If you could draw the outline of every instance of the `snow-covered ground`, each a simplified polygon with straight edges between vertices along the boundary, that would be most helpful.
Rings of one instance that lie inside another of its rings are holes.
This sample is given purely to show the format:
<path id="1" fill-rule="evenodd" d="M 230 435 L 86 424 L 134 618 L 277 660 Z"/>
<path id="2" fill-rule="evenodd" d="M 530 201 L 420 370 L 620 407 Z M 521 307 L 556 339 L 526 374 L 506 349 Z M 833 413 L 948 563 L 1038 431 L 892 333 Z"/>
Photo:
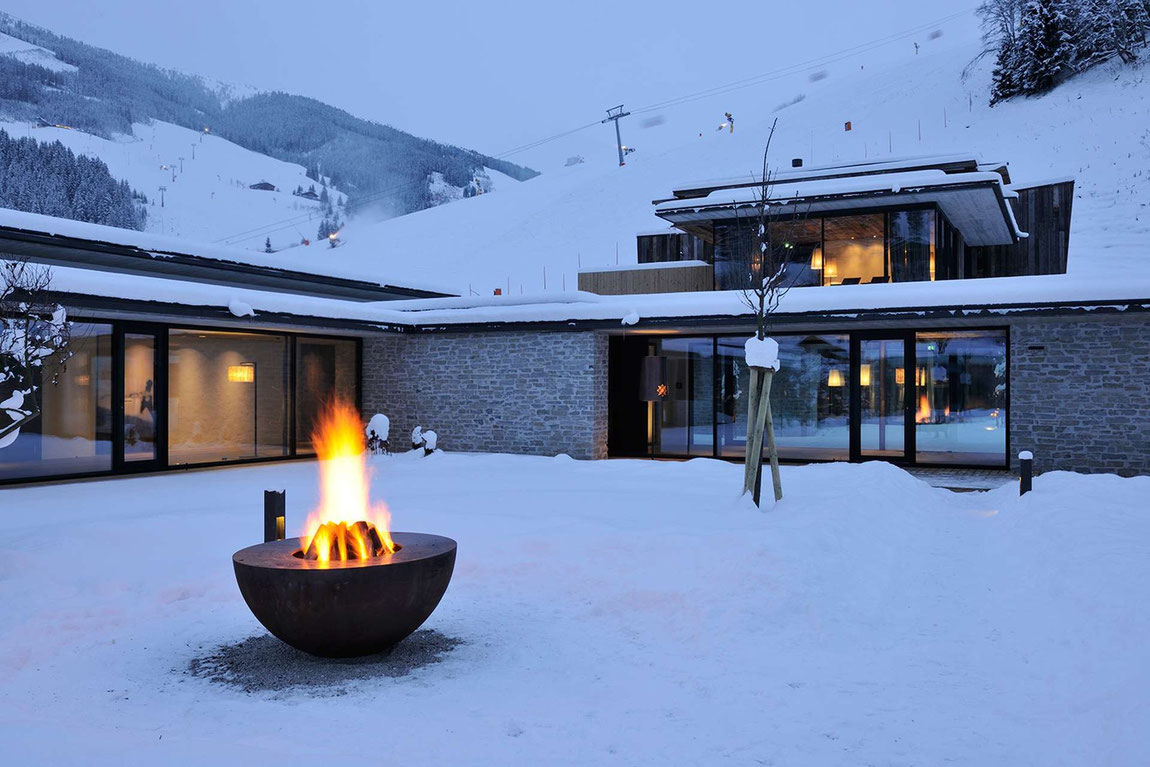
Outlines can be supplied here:
<path id="1" fill-rule="evenodd" d="M 264 764 L 307 761 L 406 764 L 1141 764 L 1150 750 L 1149 648 L 1150 480 L 1049 473 L 1021 500 L 1012 485 L 987 493 L 954 494 L 931 488 L 886 464 L 784 467 L 785 501 L 763 514 L 736 498 L 742 468 L 712 460 L 578 462 L 565 458 L 440 454 L 424 459 L 403 455 L 375 460 L 377 493 L 390 502 L 395 528 L 448 534 L 460 542 L 454 582 L 427 627 L 464 642 L 435 663 L 398 678 L 376 676 L 321 695 L 315 688 L 252 694 L 184 673 L 191 660 L 261 631 L 234 586 L 230 555 L 261 536 L 261 489 L 286 487 L 290 531 L 317 500 L 315 464 L 304 463 L 2 490 L 0 603 L 6 617 L 0 632 L 0 728 L 5 764 Z"/>

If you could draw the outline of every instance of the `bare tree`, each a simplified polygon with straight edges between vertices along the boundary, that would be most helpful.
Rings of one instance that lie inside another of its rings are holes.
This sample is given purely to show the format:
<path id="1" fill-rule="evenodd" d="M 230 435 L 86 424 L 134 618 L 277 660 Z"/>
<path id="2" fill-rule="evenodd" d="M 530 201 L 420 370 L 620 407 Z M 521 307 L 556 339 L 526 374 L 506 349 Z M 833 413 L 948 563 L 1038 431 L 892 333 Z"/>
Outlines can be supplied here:
<path id="1" fill-rule="evenodd" d="M 57 383 L 71 352 L 68 348 L 72 328 L 64 308 L 51 300 L 51 269 L 23 260 L 0 262 L 0 449 L 13 443 L 19 435 L 20 429 L 41 414 L 42 385 Z"/>
<path id="2" fill-rule="evenodd" d="M 764 437 L 767 445 L 775 500 L 782 500 L 782 489 L 770 401 L 770 391 L 774 373 L 778 370 L 777 345 L 769 338 L 772 317 L 782 299 L 803 273 L 802 264 L 794 260 L 797 237 L 804 225 L 806 210 L 788 200 L 778 200 L 775 193 L 776 175 L 769 162 L 770 145 L 778 120 L 771 127 L 764 150 L 762 166 L 748 223 L 750 232 L 750 237 L 741 242 L 739 249 L 743 255 L 740 266 L 746 272 L 740 298 L 756 316 L 756 334 L 748 343 L 748 363 L 751 373 L 748 413 L 744 492 L 751 492 L 757 506 L 760 502 Z M 757 358 L 750 353 L 751 346 L 769 344 L 773 350 L 773 366 L 756 365 Z"/>

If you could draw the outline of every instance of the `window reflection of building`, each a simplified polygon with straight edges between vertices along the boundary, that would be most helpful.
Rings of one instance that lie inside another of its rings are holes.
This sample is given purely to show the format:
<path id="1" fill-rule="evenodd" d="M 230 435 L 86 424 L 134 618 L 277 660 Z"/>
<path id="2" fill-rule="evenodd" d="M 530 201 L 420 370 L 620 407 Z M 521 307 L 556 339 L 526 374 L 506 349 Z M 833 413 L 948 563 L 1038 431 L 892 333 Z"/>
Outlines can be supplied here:
<path id="1" fill-rule="evenodd" d="M 773 220 L 769 226 L 770 244 L 777 260 L 785 265 L 786 285 L 790 287 L 863 284 L 949 279 L 955 277 L 952 266 L 938 263 L 936 252 L 936 212 L 930 208 L 868 214 L 800 216 Z M 755 222 L 749 218 L 716 222 L 714 226 L 715 289 L 743 289 L 748 283 L 757 251 L 755 244 Z"/>

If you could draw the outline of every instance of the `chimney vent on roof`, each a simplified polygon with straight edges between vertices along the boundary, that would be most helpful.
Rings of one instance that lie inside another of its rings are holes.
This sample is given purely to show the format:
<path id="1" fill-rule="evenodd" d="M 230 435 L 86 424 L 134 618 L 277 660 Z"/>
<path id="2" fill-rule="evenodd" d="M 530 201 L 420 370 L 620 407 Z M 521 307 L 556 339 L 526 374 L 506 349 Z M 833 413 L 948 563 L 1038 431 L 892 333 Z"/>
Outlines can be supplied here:
<path id="1" fill-rule="evenodd" d="M 793 158 L 791 162 L 792 168 L 799 168 L 803 167 L 803 158 Z"/>

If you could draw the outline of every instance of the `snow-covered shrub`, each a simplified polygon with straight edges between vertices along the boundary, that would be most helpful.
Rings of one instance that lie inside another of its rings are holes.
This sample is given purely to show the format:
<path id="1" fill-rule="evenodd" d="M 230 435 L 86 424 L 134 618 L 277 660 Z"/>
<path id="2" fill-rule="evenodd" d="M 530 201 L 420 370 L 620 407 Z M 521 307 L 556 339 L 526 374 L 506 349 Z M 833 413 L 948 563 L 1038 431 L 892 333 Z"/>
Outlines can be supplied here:
<path id="1" fill-rule="evenodd" d="M 372 453 L 378 455 L 387 455 L 389 451 L 389 443 L 390 421 L 386 415 L 377 412 L 369 421 L 365 428 L 365 432 L 367 449 Z"/>
<path id="2" fill-rule="evenodd" d="M 412 432 L 412 450 L 418 450 L 422 449 L 425 455 L 429 455 L 437 449 L 438 443 L 438 436 L 436 432 L 429 429 L 425 430 L 420 426 L 416 426 Z"/>
<path id="3" fill-rule="evenodd" d="M 51 271 L 46 267 L 34 266 L 25 261 L 0 261 L 0 449 L 15 442 L 23 426 L 40 415 L 40 390 L 45 383 L 56 384 L 71 353 L 68 349 L 71 327 L 63 307 L 47 300 L 51 285 Z"/>

